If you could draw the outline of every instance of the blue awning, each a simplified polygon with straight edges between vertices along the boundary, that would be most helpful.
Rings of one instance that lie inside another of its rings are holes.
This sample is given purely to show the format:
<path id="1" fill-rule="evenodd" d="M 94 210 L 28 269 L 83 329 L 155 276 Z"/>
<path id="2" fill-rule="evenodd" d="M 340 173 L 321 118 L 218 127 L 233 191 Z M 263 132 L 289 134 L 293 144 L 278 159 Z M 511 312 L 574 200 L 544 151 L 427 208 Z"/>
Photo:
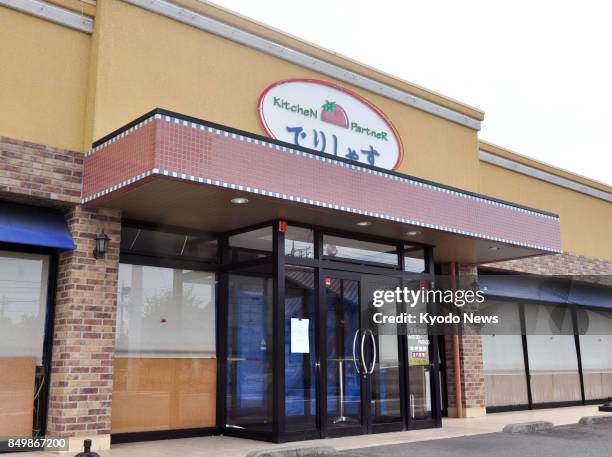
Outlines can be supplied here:
<path id="1" fill-rule="evenodd" d="M 0 242 L 47 247 L 62 251 L 76 249 L 63 215 L 60 211 L 47 208 L 42 208 L 6 203 L 0 203 Z"/>
<path id="2" fill-rule="evenodd" d="M 478 278 L 479 285 L 485 295 L 515 299 L 520 301 L 521 299 L 546 303 L 574 304 L 580 306 L 588 306 L 604 308 L 612 308 L 612 287 L 599 284 L 587 283 L 580 280 L 580 276 L 566 276 L 562 277 L 519 275 L 498 275 L 482 273 Z"/>

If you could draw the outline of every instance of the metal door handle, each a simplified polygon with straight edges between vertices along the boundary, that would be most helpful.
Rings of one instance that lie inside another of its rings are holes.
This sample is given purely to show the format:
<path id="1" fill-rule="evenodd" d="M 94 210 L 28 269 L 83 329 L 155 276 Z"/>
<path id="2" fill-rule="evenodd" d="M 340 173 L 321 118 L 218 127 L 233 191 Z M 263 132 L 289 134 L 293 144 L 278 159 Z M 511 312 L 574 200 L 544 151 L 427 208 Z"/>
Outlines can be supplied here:
<path id="1" fill-rule="evenodd" d="M 367 373 L 371 375 L 374 371 L 377 358 L 377 348 L 374 334 L 373 333 L 369 328 L 365 331 L 370 335 L 373 347 L 373 357 L 372 364 L 370 370 L 369 369 Z"/>
<path id="2" fill-rule="evenodd" d="M 363 369 L 363 374 L 364 376 L 369 373 L 365 363 L 365 339 L 367 330 L 363 333 L 361 341 L 361 358 Z"/>
<path id="3" fill-rule="evenodd" d="M 359 329 L 355 331 L 353 342 L 353 361 L 356 372 L 360 375 L 362 374 L 359 369 L 357 363 L 355 346 L 357 339 L 357 337 L 359 333 Z"/>

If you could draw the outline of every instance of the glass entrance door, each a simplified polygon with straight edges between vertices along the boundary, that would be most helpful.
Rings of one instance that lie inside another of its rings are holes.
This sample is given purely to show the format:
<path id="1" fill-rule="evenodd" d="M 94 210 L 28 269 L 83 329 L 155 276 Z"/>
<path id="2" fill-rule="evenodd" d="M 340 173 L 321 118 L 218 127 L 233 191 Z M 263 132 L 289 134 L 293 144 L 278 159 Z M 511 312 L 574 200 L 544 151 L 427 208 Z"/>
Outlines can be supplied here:
<path id="1" fill-rule="evenodd" d="M 411 250 L 409 255 L 403 253 L 399 242 L 357 239 L 339 234 L 329 235 L 324 230 L 275 221 L 272 226 L 254 227 L 222 236 L 221 243 L 223 273 L 219 278 L 219 373 L 218 377 L 219 397 L 223 404 L 218 410 L 217 422 L 225 434 L 281 442 L 338 436 L 402 430 L 410 427 L 439 426 L 439 390 L 431 388 L 438 378 L 437 345 L 427 347 L 421 340 L 409 341 L 404 326 L 373 321 L 375 292 L 393 290 L 406 284 L 410 287 L 420 287 L 420 276 L 413 277 L 413 271 L 426 273 L 431 278 L 430 250 L 422 248 L 420 257 Z M 400 315 L 402 303 L 390 303 L 385 299 L 384 311 Z M 406 258 L 415 260 L 408 265 Z"/>
<path id="2" fill-rule="evenodd" d="M 365 384 L 367 368 L 363 359 L 359 358 L 357 354 L 360 337 L 360 318 L 359 281 L 352 275 L 340 275 L 336 273 L 334 276 L 324 274 L 324 291 L 325 341 L 324 354 L 326 369 L 326 385 L 327 397 L 323 403 L 326 407 L 327 429 L 331 431 L 338 430 L 334 434 L 357 433 L 364 433 L 363 408 L 363 393 Z"/>
<path id="3" fill-rule="evenodd" d="M 402 404 L 402 381 L 399 340 L 396 331 L 390 328 L 373 330 L 362 325 L 360 275 L 344 272 L 334 272 L 324 271 L 322 275 L 324 295 L 325 341 L 323 356 L 326 369 L 325 373 L 326 397 L 322 402 L 326 409 L 326 431 L 328 436 L 402 430 L 404 426 L 404 416 Z"/>

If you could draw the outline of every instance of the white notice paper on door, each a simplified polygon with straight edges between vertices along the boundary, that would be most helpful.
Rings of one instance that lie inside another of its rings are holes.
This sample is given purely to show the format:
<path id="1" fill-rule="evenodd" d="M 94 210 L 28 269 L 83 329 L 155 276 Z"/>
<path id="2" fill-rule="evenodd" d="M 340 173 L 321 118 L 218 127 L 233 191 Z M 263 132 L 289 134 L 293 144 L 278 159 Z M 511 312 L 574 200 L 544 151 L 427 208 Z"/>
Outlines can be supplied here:
<path id="1" fill-rule="evenodd" d="M 291 353 L 309 353 L 309 319 L 305 319 L 291 318 Z"/>

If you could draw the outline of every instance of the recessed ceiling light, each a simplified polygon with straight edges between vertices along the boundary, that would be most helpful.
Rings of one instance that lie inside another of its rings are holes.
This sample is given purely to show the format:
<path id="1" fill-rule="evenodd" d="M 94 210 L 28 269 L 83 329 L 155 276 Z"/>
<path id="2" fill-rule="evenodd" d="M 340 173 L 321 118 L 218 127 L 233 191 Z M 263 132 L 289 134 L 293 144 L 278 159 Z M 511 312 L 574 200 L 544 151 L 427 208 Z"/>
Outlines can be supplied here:
<path id="1" fill-rule="evenodd" d="M 359 221 L 361 222 L 357 222 L 356 225 L 361 226 L 368 226 L 372 225 L 372 222 L 368 221 Z"/>
<path id="2" fill-rule="evenodd" d="M 231 198 L 231 203 L 236 204 L 245 204 L 249 202 L 250 201 L 246 198 L 242 197 L 237 197 L 232 199 Z"/>
<path id="3" fill-rule="evenodd" d="M 421 231 L 415 230 L 410 231 L 406 232 L 406 235 L 411 236 L 417 236 L 421 234 Z"/>
<path id="4" fill-rule="evenodd" d="M 492 251 L 497 251 L 501 249 L 499 246 L 489 246 L 489 248 L 488 249 Z"/>

